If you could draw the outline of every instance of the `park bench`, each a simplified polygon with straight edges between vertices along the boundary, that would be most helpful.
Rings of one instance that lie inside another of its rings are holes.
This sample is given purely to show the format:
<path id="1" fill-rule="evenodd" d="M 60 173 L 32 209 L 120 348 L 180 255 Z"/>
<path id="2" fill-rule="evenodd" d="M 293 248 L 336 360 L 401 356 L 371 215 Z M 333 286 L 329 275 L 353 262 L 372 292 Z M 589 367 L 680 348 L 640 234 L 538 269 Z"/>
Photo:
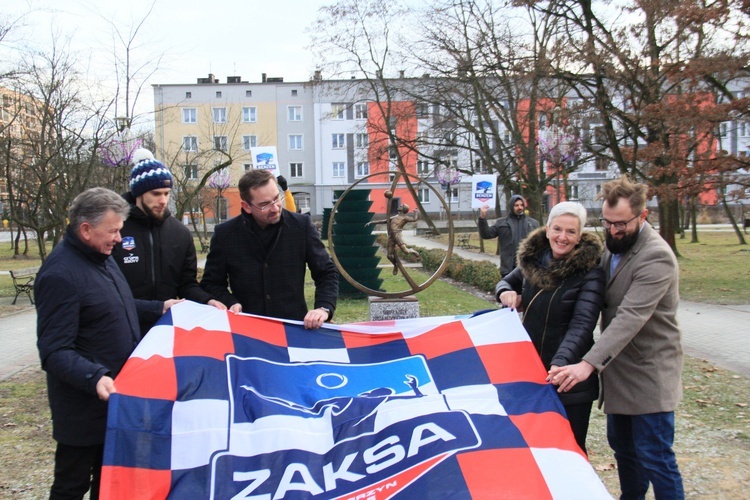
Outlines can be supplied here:
<path id="1" fill-rule="evenodd" d="M 470 242 L 470 235 L 468 234 L 458 234 L 457 237 L 458 242 L 460 247 L 466 249 L 470 248 L 469 240 Z"/>
<path id="2" fill-rule="evenodd" d="M 34 305 L 34 302 L 32 294 L 35 279 L 40 267 L 36 266 L 37 267 L 23 268 L 24 269 L 10 270 L 9 272 L 12 278 L 16 294 L 12 304 L 15 306 L 18 296 L 24 293 L 28 296 L 32 305 Z"/>

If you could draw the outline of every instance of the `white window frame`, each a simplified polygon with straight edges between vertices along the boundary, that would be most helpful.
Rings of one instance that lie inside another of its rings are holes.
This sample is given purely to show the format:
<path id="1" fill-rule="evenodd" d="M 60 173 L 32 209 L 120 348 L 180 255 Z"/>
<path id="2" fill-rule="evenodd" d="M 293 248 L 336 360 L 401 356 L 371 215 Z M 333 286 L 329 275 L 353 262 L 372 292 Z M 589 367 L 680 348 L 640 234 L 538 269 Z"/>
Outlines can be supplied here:
<path id="1" fill-rule="evenodd" d="M 289 151 L 300 151 L 304 149 L 304 142 L 302 134 L 290 134 L 288 137 L 288 145 Z"/>
<path id="2" fill-rule="evenodd" d="M 182 108 L 182 124 L 193 124 L 197 123 L 197 108 L 191 107 L 189 108 Z"/>
<path id="3" fill-rule="evenodd" d="M 430 170 L 430 162 L 427 160 L 418 160 L 417 163 L 417 174 L 420 175 L 425 174 L 429 174 Z"/>
<path id="4" fill-rule="evenodd" d="M 183 173 L 185 180 L 198 180 L 198 164 L 187 164 L 183 166 Z"/>
<path id="5" fill-rule="evenodd" d="M 365 177 L 370 174 L 369 169 L 369 162 L 365 161 L 362 161 L 357 163 L 355 171 L 355 178 L 361 178 Z"/>
<path id="6" fill-rule="evenodd" d="M 251 134 L 249 135 L 243 135 L 243 150 L 248 151 L 252 148 L 257 147 L 257 135 Z"/>
<path id="7" fill-rule="evenodd" d="M 354 109 L 355 119 L 364 120 L 368 119 L 368 115 L 369 111 L 368 105 L 365 103 L 356 103 Z"/>
<path id="8" fill-rule="evenodd" d="M 346 149 L 346 137 L 344 133 L 332 133 L 332 149 Z"/>
<path id="9" fill-rule="evenodd" d="M 257 106 L 248 106 L 243 108 L 243 123 L 257 123 Z"/>
<path id="10" fill-rule="evenodd" d="M 331 103 L 331 116 L 333 120 L 346 120 L 346 111 L 347 105 L 344 103 Z"/>
<path id="11" fill-rule="evenodd" d="M 300 105 L 291 105 L 287 107 L 287 118 L 289 122 L 303 122 L 303 107 Z"/>
<path id="12" fill-rule="evenodd" d="M 183 152 L 198 152 L 198 136 L 183 136 L 183 147 L 182 145 Z"/>
<path id="13" fill-rule="evenodd" d="M 221 123 L 219 124 L 227 123 L 227 107 L 212 107 L 212 115 L 213 123 Z"/>
<path id="14" fill-rule="evenodd" d="M 341 178 L 345 177 L 346 173 L 346 166 L 345 162 L 332 162 L 332 177 L 337 178 Z"/>
<path id="15" fill-rule="evenodd" d="M 224 135 L 213 135 L 213 143 L 214 149 L 221 151 L 228 151 L 228 137 Z"/>
<path id="16" fill-rule="evenodd" d="M 417 191 L 417 197 L 419 202 L 424 205 L 425 204 L 429 204 L 430 202 L 430 191 L 432 191 L 428 188 L 418 188 Z"/>
<path id="17" fill-rule="evenodd" d="M 357 133 L 355 137 L 356 139 L 356 147 L 362 149 L 370 148 L 369 147 L 369 134 L 367 133 Z"/>
<path id="18" fill-rule="evenodd" d="M 303 162 L 290 162 L 289 164 L 290 178 L 303 178 Z"/>

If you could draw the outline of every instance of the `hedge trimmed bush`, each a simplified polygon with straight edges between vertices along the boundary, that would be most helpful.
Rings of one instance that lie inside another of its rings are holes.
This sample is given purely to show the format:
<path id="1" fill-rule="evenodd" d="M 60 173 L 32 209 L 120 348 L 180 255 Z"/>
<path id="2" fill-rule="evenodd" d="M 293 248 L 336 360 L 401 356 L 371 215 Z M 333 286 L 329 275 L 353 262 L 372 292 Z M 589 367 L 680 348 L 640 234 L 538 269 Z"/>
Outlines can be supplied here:
<path id="1" fill-rule="evenodd" d="M 485 292 L 494 293 L 495 287 L 501 278 L 498 266 L 491 261 L 476 261 L 463 258 L 453 253 L 443 275 L 460 282 L 474 286 Z M 415 255 L 399 253 L 399 258 L 405 262 L 415 262 L 420 261 L 425 270 L 432 272 L 436 271 L 444 259 L 447 251 L 439 249 L 427 249 L 420 247 L 414 247 L 419 253 L 419 260 Z M 384 233 L 377 237 L 377 242 L 384 248 L 387 244 L 387 237 Z"/>
<path id="2" fill-rule="evenodd" d="M 498 267 L 493 263 L 489 261 L 476 261 L 463 258 L 453 253 L 446 269 L 443 274 L 450 278 L 476 287 L 485 292 L 493 293 L 496 285 L 500 281 L 501 277 Z M 437 249 L 428 250 L 417 246 L 416 250 L 420 253 L 422 265 L 430 272 L 434 272 L 439 267 L 446 255 L 446 251 Z"/>

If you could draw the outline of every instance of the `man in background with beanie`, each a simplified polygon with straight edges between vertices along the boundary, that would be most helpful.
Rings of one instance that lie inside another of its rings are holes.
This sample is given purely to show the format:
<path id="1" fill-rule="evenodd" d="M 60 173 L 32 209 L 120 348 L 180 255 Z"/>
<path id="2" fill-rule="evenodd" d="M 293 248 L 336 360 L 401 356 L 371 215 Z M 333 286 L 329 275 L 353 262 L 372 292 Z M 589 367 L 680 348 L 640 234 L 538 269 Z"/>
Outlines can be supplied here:
<path id="1" fill-rule="evenodd" d="M 511 211 L 506 218 L 498 218 L 493 226 L 489 226 L 486 217 L 489 206 L 485 205 L 481 207 L 478 221 L 479 235 L 484 239 L 498 238 L 498 243 L 500 250 L 500 266 L 501 276 L 504 277 L 512 271 L 517 265 L 516 254 L 520 242 L 535 229 L 539 227 L 539 222 L 525 214 L 526 203 L 523 197 L 519 195 L 513 195 L 510 200 Z"/>
<path id="2" fill-rule="evenodd" d="M 130 205 L 130 213 L 121 230 L 122 241 L 115 246 L 113 253 L 115 260 L 125 277 L 135 298 L 146 300 L 165 300 L 179 297 L 203 304 L 208 304 L 221 309 L 226 309 L 223 303 L 215 299 L 200 287 L 197 281 L 197 259 L 195 246 L 190 230 L 173 217 L 167 208 L 173 184 L 173 178 L 168 168 L 154 158 L 150 151 L 141 148 L 134 153 L 134 165 L 130 177 L 130 191 L 122 196 Z M 141 324 L 142 333 L 147 332 L 154 324 Z"/>
<path id="3" fill-rule="evenodd" d="M 120 230 L 129 210 L 128 204 L 115 192 L 99 187 L 84 191 L 73 200 L 69 212 L 69 225 L 62 241 L 56 245 L 42 265 L 35 281 L 34 289 L 37 315 L 37 344 L 42 368 L 47 374 L 47 389 L 52 419 L 52 433 L 57 445 L 55 454 L 54 479 L 49 499 L 82 499 L 90 488 L 90 500 L 98 499 L 102 459 L 107 417 L 107 400 L 116 390 L 114 379 L 142 337 L 139 325 L 140 315 L 156 313 L 155 321 L 178 300 L 151 303 L 135 300 L 122 274 L 111 257 L 112 250 L 120 240 Z"/>

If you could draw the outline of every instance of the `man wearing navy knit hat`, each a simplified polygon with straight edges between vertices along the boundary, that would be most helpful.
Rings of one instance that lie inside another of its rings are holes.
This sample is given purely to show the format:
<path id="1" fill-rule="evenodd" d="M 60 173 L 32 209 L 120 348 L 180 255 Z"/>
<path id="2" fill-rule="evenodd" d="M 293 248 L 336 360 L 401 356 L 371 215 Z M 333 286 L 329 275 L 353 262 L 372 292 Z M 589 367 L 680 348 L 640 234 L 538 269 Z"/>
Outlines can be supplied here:
<path id="1" fill-rule="evenodd" d="M 224 305 L 201 288 L 197 282 L 197 260 L 194 242 L 189 230 L 172 216 L 167 208 L 173 184 L 173 178 L 168 168 L 160 162 L 148 150 L 140 149 L 134 153 L 133 159 L 135 163 L 130 176 L 130 191 L 122 195 L 131 205 L 130 214 L 121 231 L 122 240 L 113 250 L 114 258 L 127 280 L 135 298 L 147 300 L 165 300 L 175 298 L 182 298 L 224 309 Z M 153 325 L 142 323 L 141 328 L 144 333 Z"/>

